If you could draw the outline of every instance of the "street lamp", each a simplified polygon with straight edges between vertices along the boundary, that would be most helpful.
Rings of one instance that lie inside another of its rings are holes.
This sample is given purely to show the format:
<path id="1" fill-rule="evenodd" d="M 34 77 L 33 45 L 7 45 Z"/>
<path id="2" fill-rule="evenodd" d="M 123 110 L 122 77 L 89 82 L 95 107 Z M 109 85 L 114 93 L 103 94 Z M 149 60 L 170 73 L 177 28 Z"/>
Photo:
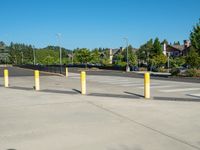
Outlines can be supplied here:
<path id="1" fill-rule="evenodd" d="M 23 66 L 23 52 L 21 52 L 21 62 Z"/>
<path id="2" fill-rule="evenodd" d="M 128 38 L 123 38 L 126 42 L 127 48 L 126 52 L 127 50 L 127 59 L 126 57 L 127 61 L 126 72 L 130 72 L 129 62 L 128 55 Z"/>
<path id="3" fill-rule="evenodd" d="M 60 58 L 60 75 L 62 72 L 62 55 L 61 42 L 61 34 L 59 33 L 58 32 L 57 36 L 59 44 Z"/>
<path id="4" fill-rule="evenodd" d="M 72 49 L 72 64 L 72 66 L 74 62 L 73 61 L 74 61 L 73 58 L 74 60 L 73 56 L 74 54 Z"/>
<path id="5" fill-rule="evenodd" d="M 170 61 L 169 62 L 170 52 L 167 52 L 167 56 L 168 60 L 167 63 L 168 73 L 169 73 Z"/>
<path id="6" fill-rule="evenodd" d="M 34 61 L 33 59 L 33 64 L 36 65 L 36 53 L 34 45 L 33 47 L 33 57 Z"/>

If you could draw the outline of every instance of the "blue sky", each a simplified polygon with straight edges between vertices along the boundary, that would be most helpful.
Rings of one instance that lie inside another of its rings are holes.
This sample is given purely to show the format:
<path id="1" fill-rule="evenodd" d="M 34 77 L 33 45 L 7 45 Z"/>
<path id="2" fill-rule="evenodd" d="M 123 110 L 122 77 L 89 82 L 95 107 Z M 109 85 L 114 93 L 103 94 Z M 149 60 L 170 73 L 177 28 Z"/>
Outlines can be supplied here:
<path id="1" fill-rule="evenodd" d="M 63 47 L 71 49 L 79 47 L 93 48 L 98 47 L 109 47 L 116 48 L 121 46 L 125 46 L 125 42 L 122 37 L 128 37 L 129 41 L 134 47 L 138 47 L 151 38 L 159 37 L 161 40 L 166 39 L 171 42 L 176 41 L 182 41 L 189 38 L 189 34 L 193 26 L 197 23 L 200 16 L 199 5 L 200 7 L 200 0 L 138 0 L 0 0 L 1 7 L 0 12 L 1 16 L 0 27 L 0 40 L 5 41 L 8 45 L 11 41 L 35 45 L 37 47 L 44 47 L 48 45 L 58 45 L 58 41 L 56 37 L 56 33 L 61 33 L 62 35 L 61 42 Z"/>

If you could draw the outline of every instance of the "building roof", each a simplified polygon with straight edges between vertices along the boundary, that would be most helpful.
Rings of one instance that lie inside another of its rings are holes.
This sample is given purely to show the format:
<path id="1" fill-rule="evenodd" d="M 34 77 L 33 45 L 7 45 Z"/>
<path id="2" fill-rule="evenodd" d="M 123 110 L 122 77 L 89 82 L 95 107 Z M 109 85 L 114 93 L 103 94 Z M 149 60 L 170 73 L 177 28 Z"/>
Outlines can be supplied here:
<path id="1" fill-rule="evenodd" d="M 190 47 L 186 47 L 183 45 L 167 45 L 167 46 L 175 49 L 181 51 L 183 51 L 191 47 L 189 46 Z"/>

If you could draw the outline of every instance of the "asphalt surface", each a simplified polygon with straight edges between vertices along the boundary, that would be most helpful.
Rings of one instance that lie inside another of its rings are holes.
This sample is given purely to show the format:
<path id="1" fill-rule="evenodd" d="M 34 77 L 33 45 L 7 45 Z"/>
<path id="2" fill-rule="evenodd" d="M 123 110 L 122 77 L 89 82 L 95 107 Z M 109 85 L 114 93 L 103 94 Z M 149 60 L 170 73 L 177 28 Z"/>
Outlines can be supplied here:
<path id="1" fill-rule="evenodd" d="M 86 71 L 87 75 L 102 76 L 109 76 L 126 77 L 139 78 L 143 78 L 144 76 L 143 74 L 134 72 L 129 72 L 113 70 L 97 69 L 89 69 L 73 67 L 70 67 L 68 68 L 69 72 L 74 73 L 80 73 L 82 69 L 83 70 Z M 153 73 L 155 74 L 151 74 L 151 79 L 167 81 L 185 82 L 192 83 L 200 83 L 200 78 L 182 77 L 171 76 L 164 74 L 159 74 Z M 50 67 L 41 67 L 42 71 L 51 72 L 59 74 L 60 72 L 60 67 L 48 66 Z M 62 74 L 65 75 L 65 69 L 63 66 L 62 70 Z M 28 67 L 29 68 L 30 66 L 19 66 L 24 68 Z M 40 67 L 36 66 L 37 69 L 40 69 Z M 25 71 L 22 75 L 26 74 L 26 72 Z M 31 67 L 33 70 L 34 66 L 31 66 Z M 20 76 L 21 73 L 19 73 Z"/>
<path id="2" fill-rule="evenodd" d="M 3 77 L 4 75 L 4 69 L 8 69 L 9 73 L 9 76 L 12 77 L 28 76 L 34 76 L 34 70 L 26 69 L 15 67 L 0 67 L 0 77 Z M 45 76 L 52 75 L 52 74 L 45 73 L 41 72 L 40 74 L 41 76 Z"/>
<path id="3" fill-rule="evenodd" d="M 88 73 L 86 74 L 91 75 L 95 75 L 99 76 L 97 75 L 104 76 L 110 76 L 127 77 L 140 78 L 144 78 L 144 75 L 142 74 L 140 74 L 133 72 L 118 71 L 114 70 L 93 70 L 89 69 L 85 71 Z M 195 83 L 200 83 L 200 78 L 183 77 L 175 77 L 162 74 L 164 75 L 157 75 L 153 74 L 155 75 L 151 75 L 151 79 L 159 80 L 170 81 L 184 82 Z M 76 73 L 80 73 L 80 70 L 84 70 L 86 69 L 74 68 L 69 68 L 69 72 Z M 65 72 L 62 73 L 65 74 Z"/>
<path id="4" fill-rule="evenodd" d="M 0 87 L 0 150 L 69 150 L 149 150 L 200 150 L 200 136 L 199 132 L 200 126 L 200 107 L 199 98 L 195 98 L 191 101 L 191 95 L 198 97 L 200 89 L 199 84 L 156 80 L 151 80 L 151 89 L 152 97 L 156 97 L 157 99 L 146 100 L 142 97 L 143 93 L 143 79 L 128 77 L 93 75 L 87 75 L 87 95 L 84 96 L 79 93 L 80 89 L 80 74 L 69 73 L 69 77 L 59 76 L 40 76 L 41 91 L 33 91 L 34 80 L 32 76 L 18 76 L 9 78 L 10 84 L 9 88 Z M 16 72 L 21 72 L 23 69 L 14 68 Z M 26 75 L 33 71 L 25 70 Z M 0 85 L 4 79 L 0 76 Z"/>

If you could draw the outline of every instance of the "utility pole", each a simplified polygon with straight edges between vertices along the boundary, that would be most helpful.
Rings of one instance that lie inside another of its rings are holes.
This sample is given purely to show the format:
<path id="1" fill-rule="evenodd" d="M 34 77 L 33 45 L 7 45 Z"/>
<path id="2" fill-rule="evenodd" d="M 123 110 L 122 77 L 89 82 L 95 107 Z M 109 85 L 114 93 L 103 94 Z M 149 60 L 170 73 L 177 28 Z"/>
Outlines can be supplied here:
<path id="1" fill-rule="evenodd" d="M 169 73 L 170 61 L 169 62 L 170 52 L 167 52 L 168 58 L 167 66 L 168 70 L 168 74 Z"/>
<path id="2" fill-rule="evenodd" d="M 36 65 L 36 53 L 34 45 L 33 47 L 33 57 L 34 61 L 33 59 L 33 64 Z"/>
<path id="3" fill-rule="evenodd" d="M 62 55 L 61 42 L 61 35 L 62 34 L 58 33 L 57 36 L 59 44 L 60 58 L 60 74 L 62 74 Z"/>
<path id="4" fill-rule="evenodd" d="M 74 54 L 72 49 L 72 66 L 74 62 L 73 61 L 74 58 L 73 57 Z"/>
<path id="5" fill-rule="evenodd" d="M 130 72 L 129 62 L 128 55 L 128 38 L 123 38 L 126 42 L 127 48 L 126 52 L 127 50 L 127 59 L 126 57 L 127 61 L 126 72 Z"/>
<path id="6" fill-rule="evenodd" d="M 21 52 L 21 62 L 23 66 L 23 52 Z"/>

